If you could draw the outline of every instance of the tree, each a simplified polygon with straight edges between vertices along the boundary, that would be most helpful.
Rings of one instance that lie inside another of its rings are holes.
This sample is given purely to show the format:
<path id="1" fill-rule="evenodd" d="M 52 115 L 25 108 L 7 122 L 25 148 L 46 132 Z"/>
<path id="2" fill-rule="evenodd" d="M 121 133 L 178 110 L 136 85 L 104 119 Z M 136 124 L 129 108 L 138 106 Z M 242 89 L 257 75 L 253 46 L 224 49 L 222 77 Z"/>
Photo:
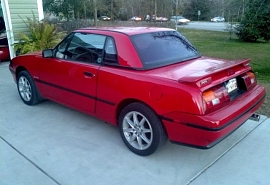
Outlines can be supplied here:
<path id="1" fill-rule="evenodd" d="M 101 0 L 97 1 L 98 16 L 108 16 L 113 20 L 117 19 L 119 16 L 120 12 L 121 4 L 120 0 Z"/>
<path id="2" fill-rule="evenodd" d="M 240 0 L 242 1 L 236 0 L 228 0 L 230 1 L 226 1 L 222 7 L 224 7 L 225 15 L 227 21 L 235 22 L 239 22 L 242 18 L 244 13 L 245 0 Z"/>
<path id="3" fill-rule="evenodd" d="M 205 20 L 209 21 L 210 17 L 211 19 L 210 12 L 210 1 L 208 0 L 190 0 L 189 2 L 185 4 L 185 7 L 184 16 L 192 20 L 198 20 L 198 13 L 199 9 L 201 13 L 200 17 L 200 20 Z"/>
<path id="4" fill-rule="evenodd" d="M 237 21 L 241 20 L 247 7 L 246 6 L 250 0 L 95 0 L 95 4 L 93 0 L 43 0 L 44 10 L 48 12 L 54 13 L 57 17 L 62 17 L 68 20 L 71 18 L 81 19 L 82 18 L 88 18 L 93 19 L 95 14 L 95 9 L 97 12 L 97 17 L 103 16 L 103 15 L 111 17 L 112 20 L 126 20 L 134 16 L 139 16 L 143 18 L 147 15 L 153 16 L 154 15 L 170 18 L 173 14 L 182 15 L 192 20 L 198 20 L 198 9 L 201 13 L 200 20 L 204 20 L 209 21 L 213 17 L 218 16 L 222 16 L 229 20 Z"/>
<path id="5" fill-rule="evenodd" d="M 67 19 L 68 20 L 73 17 L 77 19 L 82 17 L 83 16 L 82 12 L 85 12 L 85 1 L 87 0 L 43 0 L 43 6 L 45 11 L 54 13 L 56 15 L 61 18 L 62 17 Z"/>
<path id="6" fill-rule="evenodd" d="M 261 38 L 266 41 L 270 41 L 270 0 L 249 0 L 246 7 L 245 8 L 244 16 L 238 28 L 237 29 L 237 36 L 241 39 L 245 41 L 249 41 L 254 42 Z"/>

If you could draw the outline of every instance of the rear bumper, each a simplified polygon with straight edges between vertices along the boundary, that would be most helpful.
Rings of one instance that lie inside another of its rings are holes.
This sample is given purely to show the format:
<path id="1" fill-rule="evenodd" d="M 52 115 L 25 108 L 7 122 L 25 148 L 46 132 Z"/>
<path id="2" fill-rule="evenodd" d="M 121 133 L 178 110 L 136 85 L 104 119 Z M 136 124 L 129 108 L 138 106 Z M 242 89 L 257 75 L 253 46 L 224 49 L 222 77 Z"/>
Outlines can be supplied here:
<path id="1" fill-rule="evenodd" d="M 167 131 L 169 139 L 173 142 L 199 148 L 207 149 L 212 147 L 219 142 L 229 135 L 238 128 L 261 106 L 264 101 L 265 95 L 265 91 L 264 87 L 258 85 L 250 91 L 246 93 L 223 108 L 206 115 L 193 115 L 185 113 L 174 112 L 161 117 Z"/>

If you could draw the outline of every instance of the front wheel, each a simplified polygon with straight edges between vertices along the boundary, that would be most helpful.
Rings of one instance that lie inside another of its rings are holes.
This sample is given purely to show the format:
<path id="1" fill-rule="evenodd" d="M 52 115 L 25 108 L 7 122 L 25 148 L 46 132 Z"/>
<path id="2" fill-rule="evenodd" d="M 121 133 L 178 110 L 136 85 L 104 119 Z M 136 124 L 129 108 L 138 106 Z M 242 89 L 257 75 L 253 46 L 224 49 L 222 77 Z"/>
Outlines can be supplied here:
<path id="1" fill-rule="evenodd" d="M 41 100 L 39 97 L 39 93 L 30 75 L 27 71 L 22 71 L 18 74 L 17 81 L 17 88 L 20 96 L 23 102 L 28 105 L 33 105 L 37 104 L 41 102 Z"/>
<path id="2" fill-rule="evenodd" d="M 155 112 L 147 106 L 141 103 L 132 103 L 125 107 L 122 111 L 119 118 L 119 127 L 121 136 L 124 142 L 129 149 L 137 155 L 146 156 L 153 154 L 157 149 L 165 143 L 167 136 L 162 124 Z"/>

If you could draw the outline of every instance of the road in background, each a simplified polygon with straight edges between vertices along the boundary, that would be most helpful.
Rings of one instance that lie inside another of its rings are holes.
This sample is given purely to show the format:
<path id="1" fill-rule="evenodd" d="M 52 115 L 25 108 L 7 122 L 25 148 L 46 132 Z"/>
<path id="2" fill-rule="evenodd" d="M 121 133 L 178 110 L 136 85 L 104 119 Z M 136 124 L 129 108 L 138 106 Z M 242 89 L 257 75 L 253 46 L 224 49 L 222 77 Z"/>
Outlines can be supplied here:
<path id="1" fill-rule="evenodd" d="M 224 22 L 219 23 L 209 22 L 191 22 L 185 25 L 179 25 L 178 28 L 182 28 L 195 29 L 207 30 L 214 31 L 228 31 L 229 25 L 231 24 Z"/>

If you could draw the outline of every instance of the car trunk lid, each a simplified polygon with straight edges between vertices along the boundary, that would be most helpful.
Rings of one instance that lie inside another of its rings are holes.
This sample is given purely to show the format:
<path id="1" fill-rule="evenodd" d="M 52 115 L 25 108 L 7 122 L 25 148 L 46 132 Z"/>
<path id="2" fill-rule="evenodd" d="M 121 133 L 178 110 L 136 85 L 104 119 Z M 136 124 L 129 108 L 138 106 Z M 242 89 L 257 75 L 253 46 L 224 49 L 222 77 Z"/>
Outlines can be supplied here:
<path id="1" fill-rule="evenodd" d="M 250 59 L 246 59 L 232 60 L 233 61 L 227 60 L 217 59 L 205 57 L 201 57 L 196 59 L 161 68 L 155 69 L 148 72 L 152 75 L 177 81 L 180 83 L 188 83 L 203 88 L 210 84 L 215 85 L 234 77 L 239 75 L 251 69 L 249 66 Z"/>
<path id="2" fill-rule="evenodd" d="M 204 57 L 200 57 L 200 58 L 169 66 L 153 70 L 149 73 L 156 76 L 173 80 L 181 84 L 185 84 L 197 88 L 201 91 L 203 112 L 206 113 L 211 112 L 218 109 L 222 107 L 231 101 L 237 98 L 250 89 L 255 86 L 256 82 L 254 73 L 253 73 L 249 65 L 250 59 L 236 60 L 232 60 L 234 61 L 216 59 Z"/>

